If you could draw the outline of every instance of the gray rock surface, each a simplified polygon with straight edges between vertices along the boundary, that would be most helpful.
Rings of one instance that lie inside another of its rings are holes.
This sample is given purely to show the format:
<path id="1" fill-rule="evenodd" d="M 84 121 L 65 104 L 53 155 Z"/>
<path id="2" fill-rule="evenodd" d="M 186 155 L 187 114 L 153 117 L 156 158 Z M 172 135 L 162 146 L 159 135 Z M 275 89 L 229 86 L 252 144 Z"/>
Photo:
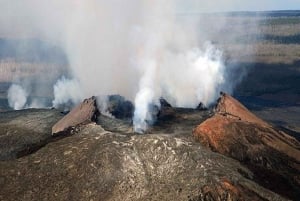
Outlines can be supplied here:
<path id="1" fill-rule="evenodd" d="M 56 110 L 40 109 L 29 109 L 25 110 L 3 112 L 0 112 L 0 160 L 7 160 L 16 158 L 25 155 L 34 151 L 47 144 L 49 140 L 52 140 L 51 131 L 52 126 L 63 116 L 60 112 Z"/>
<path id="2" fill-rule="evenodd" d="M 108 132 L 98 125 L 90 124 L 83 127 L 80 132 L 74 135 L 49 144 L 33 154 L 13 161 L 0 162 L 0 200 L 135 200 L 283 200 L 285 199 L 251 181 L 252 173 L 237 162 L 224 156 L 212 152 L 189 140 L 183 136 L 174 136 L 166 134 L 128 135 Z"/>
<path id="3" fill-rule="evenodd" d="M 193 109 L 173 108 L 168 105 L 162 112 L 164 119 L 159 116 L 158 122 L 148 129 L 147 134 L 141 135 L 133 133 L 132 124 L 126 119 L 117 119 L 101 115 L 97 117 L 96 123 L 85 121 L 76 125 L 76 131 L 70 135 L 71 129 L 63 130 L 69 135 L 59 135 L 55 137 L 51 135 L 51 128 L 59 118 L 66 119 L 57 110 L 34 110 L 14 111 L 2 118 L 1 123 L 2 129 L 10 129 L 18 125 L 18 136 L 27 136 L 25 145 L 35 150 L 26 153 L 13 160 L 0 161 L 0 200 L 103 200 L 178 200 L 199 201 L 224 200 L 228 201 L 239 200 L 286 200 L 285 198 L 263 187 L 256 182 L 254 172 L 235 160 L 214 152 L 197 142 L 192 135 L 193 128 L 208 118 L 210 111 L 202 111 Z M 29 144 L 36 138 L 40 140 L 40 136 L 47 136 L 46 141 L 37 149 L 34 143 Z M 4 139 L 15 139 L 13 135 L 0 138 L 0 143 L 5 144 Z M 20 142 L 12 141 L 7 147 L 16 147 Z M 92 100 L 87 105 L 92 106 L 87 108 L 95 108 Z M 91 110 L 86 108 L 87 114 L 96 114 Z M 78 105 L 75 115 L 80 115 L 80 109 Z"/>

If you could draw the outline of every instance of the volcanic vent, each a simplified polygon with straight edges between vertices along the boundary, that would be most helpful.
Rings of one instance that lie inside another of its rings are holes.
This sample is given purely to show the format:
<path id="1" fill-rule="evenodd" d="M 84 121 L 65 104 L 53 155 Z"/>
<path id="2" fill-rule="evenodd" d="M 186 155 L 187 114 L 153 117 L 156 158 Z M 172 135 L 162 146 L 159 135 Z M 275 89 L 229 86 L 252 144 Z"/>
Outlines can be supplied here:
<path id="1" fill-rule="evenodd" d="M 192 129 L 195 139 L 205 146 L 209 147 L 212 151 L 217 152 L 242 162 L 248 168 L 253 171 L 255 180 L 261 185 L 286 197 L 293 198 L 299 196 L 298 192 L 300 184 L 299 178 L 294 176 L 299 174 L 300 148 L 300 144 L 297 140 L 278 130 L 252 113 L 238 101 L 228 94 L 222 93 L 216 106 L 211 110 L 203 108 L 201 103 L 196 109 L 178 108 L 173 107 L 164 99 L 160 98 L 160 107 L 152 105 L 150 111 L 155 122 L 142 133 L 178 136 L 188 138 Z M 85 100 L 75 108 L 53 127 L 52 131 L 67 132 L 80 131 L 80 127 L 86 123 L 95 122 L 107 131 L 131 136 L 135 136 L 136 132 L 134 130 L 132 122 L 134 107 L 131 103 L 119 95 L 109 96 L 105 113 L 115 114 L 114 116 L 101 114 L 97 106 L 97 98 L 93 97 Z"/>
<path id="2" fill-rule="evenodd" d="M 15 138 L 16 128 L 28 128 L 28 138 L 34 134 L 35 124 L 30 128 L 28 123 L 40 119 L 38 123 L 46 126 L 42 132 L 46 137 L 57 140 L 48 140 L 35 152 L 15 160 L 0 162 L 0 177 L 5 179 L 0 181 L 4 184 L 0 196 L 6 200 L 17 200 L 23 195 L 25 200 L 31 200 L 35 197 L 40 200 L 46 197 L 50 200 L 65 200 L 71 197 L 98 200 L 207 200 L 286 200 L 285 197 L 296 200 L 299 195 L 299 157 L 299 142 L 274 128 L 254 115 L 235 99 L 227 94 L 222 94 L 214 113 L 210 110 L 205 110 L 201 107 L 193 109 L 171 107 L 173 106 L 161 98 L 159 107 L 154 107 L 150 110 L 155 115 L 156 123 L 150 126 L 144 135 L 136 134 L 133 129 L 132 120 L 132 104 L 120 96 L 111 96 L 105 108 L 117 116 L 108 115 L 99 104 L 97 97 L 92 97 L 84 101 L 63 117 L 56 109 L 48 109 L 47 113 L 55 113 L 55 119 L 62 118 L 52 127 L 53 134 L 61 137 L 49 136 L 53 118 L 49 116 L 45 119 L 44 114 L 38 115 L 39 111 L 13 111 L 17 114 L 28 114 L 16 118 L 11 114 L 3 114 L 7 118 L 12 118 L 9 122 L 0 119 L 0 126 L 5 129 L 0 130 L 1 140 L 6 139 L 13 142 Z M 11 147 L 19 151 L 31 145 L 26 141 L 18 141 L 19 146 Z M 6 154 L 10 154 L 10 150 L 2 149 Z M 192 130 L 199 125 L 193 132 L 196 139 L 192 136 Z M 19 126 L 11 125 L 13 121 Z M 27 115 L 34 112 L 36 115 Z"/>
<path id="3" fill-rule="evenodd" d="M 132 103 L 119 95 L 111 95 L 106 99 L 107 101 L 103 108 L 103 102 L 97 103 L 104 100 L 94 97 L 86 99 L 80 104 L 74 108 L 63 118 L 53 126 L 52 131 L 53 135 L 64 133 L 70 134 L 79 129 L 83 125 L 93 122 L 101 126 L 105 129 L 114 132 L 118 132 L 130 134 L 135 134 L 136 132 L 133 127 L 133 120 L 134 107 Z M 200 104 L 198 105 L 202 106 L 194 109 L 190 108 L 178 108 L 172 107 L 164 98 L 159 98 L 159 106 L 155 105 L 149 105 L 149 113 L 151 116 L 152 122 L 146 122 L 149 126 L 146 130 L 142 130 L 138 133 L 177 133 L 180 131 L 186 133 L 186 126 L 191 129 L 208 117 L 209 111 Z"/>

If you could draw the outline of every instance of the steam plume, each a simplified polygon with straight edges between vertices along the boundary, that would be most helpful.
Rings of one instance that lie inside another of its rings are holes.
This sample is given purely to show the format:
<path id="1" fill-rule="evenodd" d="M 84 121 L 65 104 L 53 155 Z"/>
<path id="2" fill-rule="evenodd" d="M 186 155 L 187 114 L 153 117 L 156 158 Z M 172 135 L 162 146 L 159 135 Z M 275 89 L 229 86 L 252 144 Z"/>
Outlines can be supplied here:
<path id="1" fill-rule="evenodd" d="M 46 106 L 45 101 L 41 100 L 43 99 L 35 98 L 29 98 L 29 94 L 30 94 L 26 88 L 26 87 L 23 86 L 19 84 L 12 84 L 9 88 L 7 93 L 7 97 L 9 105 L 9 106 L 15 110 L 19 110 L 29 108 L 45 108 Z"/>
<path id="2" fill-rule="evenodd" d="M 58 80 L 54 86 L 54 99 L 52 103 L 54 107 L 59 107 L 68 103 L 69 105 L 73 105 L 75 104 L 84 98 L 82 95 L 82 91 L 80 83 L 76 80 L 72 79 L 68 79 L 64 77 L 63 77 L 59 80 Z M 66 109 L 70 109 L 68 108 L 63 108 Z"/>
<path id="3" fill-rule="evenodd" d="M 8 90 L 8 96 L 7 94 L 9 105 L 9 106 L 15 109 L 15 110 L 19 110 L 24 108 L 27 101 L 28 94 L 25 89 L 21 86 L 17 84 L 12 84 Z"/>
<path id="4" fill-rule="evenodd" d="M 63 0 L 44 1 L 40 0 L 29 0 L 25 2 L 19 1 L 8 9 L 13 13 L 18 13 L 20 17 L 12 16 L 11 23 L 18 23 L 24 19 L 33 23 L 31 27 L 24 27 L 26 35 L 33 30 L 36 35 L 57 45 L 64 49 L 67 55 L 70 67 L 71 79 L 62 78 L 55 83 L 53 91 L 54 95 L 53 106 L 57 107 L 70 102 L 75 104 L 87 96 L 98 95 L 120 94 L 135 103 L 134 121 L 134 127 L 137 132 L 141 132 L 147 129 L 147 125 L 153 121 L 149 109 L 150 105 L 159 105 L 158 99 L 164 96 L 173 106 L 188 107 L 195 107 L 201 102 L 206 105 L 212 104 L 220 90 L 231 92 L 236 82 L 227 79 L 230 71 L 222 61 L 222 51 L 208 42 L 213 34 L 206 30 L 214 27 L 218 31 L 226 22 L 213 19 L 210 23 L 214 26 L 199 27 L 199 21 L 204 20 L 200 18 L 181 18 L 177 13 L 188 7 L 184 1 L 163 0 L 133 0 L 129 1 L 117 0 L 106 1 L 102 0 L 87 0 L 83 1 Z M 190 7 L 199 1 L 188 0 Z M 200 1 L 207 5 L 207 1 Z"/>

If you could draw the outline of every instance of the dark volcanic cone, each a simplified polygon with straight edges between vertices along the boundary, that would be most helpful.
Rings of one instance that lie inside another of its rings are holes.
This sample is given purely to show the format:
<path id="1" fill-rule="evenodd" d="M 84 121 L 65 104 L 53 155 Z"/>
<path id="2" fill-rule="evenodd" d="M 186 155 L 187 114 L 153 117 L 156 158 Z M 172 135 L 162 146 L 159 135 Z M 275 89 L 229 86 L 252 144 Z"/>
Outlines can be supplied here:
<path id="1" fill-rule="evenodd" d="M 213 116 L 202 123 L 193 131 L 193 135 L 204 145 L 215 151 L 238 160 L 247 165 L 255 174 L 258 181 L 264 186 L 290 198 L 295 198 L 299 196 L 300 182 L 300 165 L 300 143 L 295 139 L 289 136 L 285 133 L 274 128 L 270 125 L 253 114 L 239 102 L 231 96 L 222 93 L 217 105 Z"/>

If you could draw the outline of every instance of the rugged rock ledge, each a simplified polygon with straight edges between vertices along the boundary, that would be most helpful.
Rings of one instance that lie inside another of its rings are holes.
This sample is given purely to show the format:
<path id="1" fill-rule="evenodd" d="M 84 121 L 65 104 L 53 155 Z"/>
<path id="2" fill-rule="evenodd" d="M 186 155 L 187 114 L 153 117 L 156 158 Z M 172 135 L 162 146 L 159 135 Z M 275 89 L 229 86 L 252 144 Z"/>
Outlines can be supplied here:
<path id="1" fill-rule="evenodd" d="M 260 184 L 285 196 L 294 199 L 300 196 L 299 192 L 300 186 L 300 144 L 297 140 L 274 128 L 270 125 L 257 117 L 248 110 L 240 103 L 232 97 L 226 94 L 222 94 L 215 109 L 216 114 L 202 123 L 193 131 L 194 136 L 204 145 L 208 147 L 212 150 L 233 158 L 239 160 L 255 173 L 255 178 Z"/>
<path id="2" fill-rule="evenodd" d="M 97 106 L 96 97 L 92 97 L 88 99 L 86 99 L 80 104 L 74 108 L 65 116 L 52 127 L 52 135 L 57 135 L 61 133 L 69 133 L 73 131 L 71 130 L 81 125 L 86 124 L 92 122 L 96 122 L 98 117 L 99 113 Z"/>

